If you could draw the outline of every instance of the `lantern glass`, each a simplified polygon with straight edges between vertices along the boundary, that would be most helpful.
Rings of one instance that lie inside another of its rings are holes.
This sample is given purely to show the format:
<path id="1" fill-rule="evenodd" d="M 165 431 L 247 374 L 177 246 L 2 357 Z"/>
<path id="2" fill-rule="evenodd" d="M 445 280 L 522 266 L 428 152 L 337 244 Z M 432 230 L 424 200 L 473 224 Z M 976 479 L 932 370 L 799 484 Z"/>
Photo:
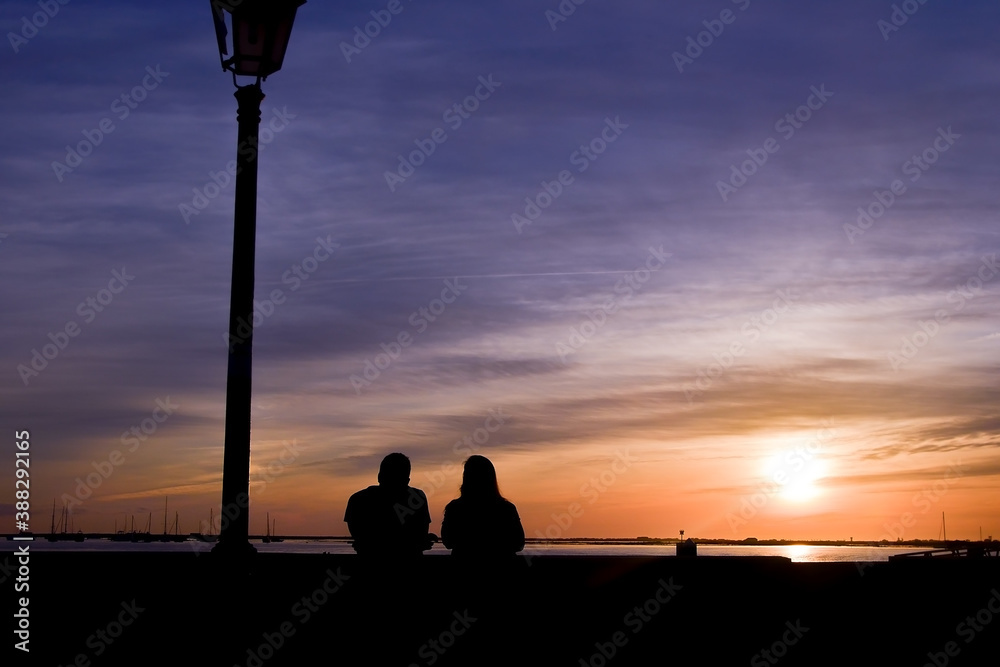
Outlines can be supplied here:
<path id="1" fill-rule="evenodd" d="M 240 2 L 213 0 L 213 8 L 223 67 L 239 75 L 264 77 L 281 69 L 297 8 L 303 4 L 305 0 L 244 0 Z M 223 11 L 230 14 L 232 27 L 232 58 L 226 59 L 228 51 L 226 43 L 227 33 Z"/>

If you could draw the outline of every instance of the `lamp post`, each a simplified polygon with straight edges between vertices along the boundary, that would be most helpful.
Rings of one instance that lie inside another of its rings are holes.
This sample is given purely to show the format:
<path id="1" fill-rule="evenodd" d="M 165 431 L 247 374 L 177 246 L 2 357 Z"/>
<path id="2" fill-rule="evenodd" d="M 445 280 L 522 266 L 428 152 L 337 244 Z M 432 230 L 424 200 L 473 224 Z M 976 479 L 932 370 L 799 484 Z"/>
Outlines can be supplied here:
<path id="1" fill-rule="evenodd" d="M 238 106 L 238 137 L 233 256 L 229 328 L 229 342 L 222 496 L 222 523 L 219 540 L 212 552 L 230 556 L 243 556 L 256 553 L 248 539 L 252 358 L 252 335 L 256 222 L 258 134 L 260 119 L 260 102 L 265 98 L 260 86 L 261 81 L 281 67 L 297 8 L 306 0 L 210 0 L 223 70 L 232 72 Z M 254 83 L 242 86 L 237 83 L 236 75 L 256 77 Z"/>

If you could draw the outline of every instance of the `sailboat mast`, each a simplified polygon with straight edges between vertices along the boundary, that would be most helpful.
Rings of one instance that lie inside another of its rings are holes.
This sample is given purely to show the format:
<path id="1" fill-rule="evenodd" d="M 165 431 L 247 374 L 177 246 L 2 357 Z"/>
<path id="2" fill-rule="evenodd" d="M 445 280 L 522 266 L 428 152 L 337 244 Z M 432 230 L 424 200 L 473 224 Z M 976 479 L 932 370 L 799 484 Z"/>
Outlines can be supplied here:
<path id="1" fill-rule="evenodd" d="M 942 526 L 944 538 L 944 541 L 948 542 L 947 541 L 947 535 L 945 519 L 945 514 L 942 510 Z"/>
<path id="2" fill-rule="evenodd" d="M 165 497 L 164 521 L 164 529 L 163 534 L 167 536 L 167 519 L 168 511 L 167 507 L 168 497 Z"/>

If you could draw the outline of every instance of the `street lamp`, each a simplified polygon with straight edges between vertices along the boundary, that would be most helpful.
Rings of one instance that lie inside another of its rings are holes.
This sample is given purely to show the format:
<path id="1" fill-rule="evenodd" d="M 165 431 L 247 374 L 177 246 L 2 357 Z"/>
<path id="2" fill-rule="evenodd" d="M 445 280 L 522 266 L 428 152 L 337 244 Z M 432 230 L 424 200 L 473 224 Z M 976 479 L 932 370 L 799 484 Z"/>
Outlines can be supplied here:
<path id="1" fill-rule="evenodd" d="M 216 33 L 223 69 L 238 75 L 254 76 L 263 79 L 280 69 L 290 35 L 297 8 L 304 4 L 306 0 L 211 0 Z M 229 53 L 227 42 L 229 31 L 225 21 L 226 13 L 230 14 L 232 29 L 232 57 L 226 58 Z"/>
<path id="2" fill-rule="evenodd" d="M 248 541 L 252 356 L 252 336 L 256 220 L 258 137 L 260 118 L 260 104 L 264 97 L 260 87 L 261 80 L 280 69 L 297 9 L 306 0 L 210 0 L 223 70 L 232 72 L 238 106 L 238 141 L 235 192 L 235 218 L 231 291 L 222 502 L 222 525 L 218 542 L 212 552 L 242 557 L 256 552 Z M 255 83 L 241 86 L 237 83 L 236 75 L 256 77 Z"/>

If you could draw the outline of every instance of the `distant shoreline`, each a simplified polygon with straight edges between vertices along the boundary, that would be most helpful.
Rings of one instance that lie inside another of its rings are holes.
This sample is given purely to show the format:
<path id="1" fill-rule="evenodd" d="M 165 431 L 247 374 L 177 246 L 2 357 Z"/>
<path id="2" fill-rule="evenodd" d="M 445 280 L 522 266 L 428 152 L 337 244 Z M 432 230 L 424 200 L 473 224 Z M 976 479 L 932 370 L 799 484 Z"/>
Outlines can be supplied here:
<path id="1" fill-rule="evenodd" d="M 746 538 L 741 540 L 721 538 L 688 538 L 692 542 L 703 545 L 738 546 L 802 546 L 889 547 L 919 547 L 931 549 L 948 548 L 957 545 L 984 544 L 992 540 L 922 540 L 918 539 L 892 542 L 885 540 L 815 540 Z M 597 538 L 593 537 L 565 538 L 538 538 L 526 537 L 526 543 L 537 545 L 547 544 L 556 545 L 565 544 L 584 545 L 670 546 L 683 541 L 678 538 L 656 538 L 648 537 L 626 538 Z M 81 537 L 85 540 L 122 540 L 122 535 L 103 533 L 59 533 L 55 534 L 31 534 L 34 540 L 61 541 L 72 541 Z M 168 541 L 201 540 L 204 536 L 194 533 L 180 536 L 143 533 L 136 533 L 137 541 Z M 351 536 L 303 535 L 280 535 L 275 537 L 287 541 L 323 541 L 352 542 Z M 10 540 L 18 537 L 19 533 L 0 533 L 0 538 Z M 249 535 L 250 541 L 261 541 L 265 535 Z"/>

